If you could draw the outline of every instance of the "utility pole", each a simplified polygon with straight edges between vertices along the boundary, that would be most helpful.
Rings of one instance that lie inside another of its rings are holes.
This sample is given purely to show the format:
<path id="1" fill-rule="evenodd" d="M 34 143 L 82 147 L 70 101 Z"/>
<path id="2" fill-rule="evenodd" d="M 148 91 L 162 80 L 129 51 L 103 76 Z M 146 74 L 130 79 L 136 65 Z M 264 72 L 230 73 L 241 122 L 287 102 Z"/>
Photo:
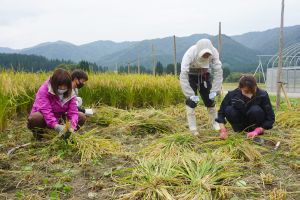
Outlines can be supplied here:
<path id="1" fill-rule="evenodd" d="M 153 64 L 153 74 L 155 77 L 156 73 L 156 64 L 155 53 L 154 46 L 152 43 L 152 50 Z"/>
<path id="2" fill-rule="evenodd" d="M 222 35 L 221 26 L 221 22 L 219 22 L 219 26 L 218 39 L 218 48 L 219 58 L 221 61 L 222 46 Z M 221 100 L 221 96 L 223 96 L 223 85 L 221 85 L 221 95 L 219 95 L 219 100 Z"/>
<path id="3" fill-rule="evenodd" d="M 128 75 L 130 72 L 130 63 L 128 61 Z"/>
<path id="4" fill-rule="evenodd" d="M 218 42 L 218 47 L 219 57 L 221 58 L 222 44 L 222 37 L 221 26 L 221 22 L 219 22 L 219 27 Z"/>
<path id="5" fill-rule="evenodd" d="M 138 54 L 138 61 L 137 65 L 138 69 L 138 74 L 140 74 L 140 58 Z"/>
<path id="6" fill-rule="evenodd" d="M 176 37 L 174 34 L 173 38 L 173 42 L 174 56 L 174 75 L 177 76 L 177 66 L 176 51 Z"/>
<path id="7" fill-rule="evenodd" d="M 117 74 L 118 72 L 118 63 L 115 64 L 115 70 Z"/>
<path id="8" fill-rule="evenodd" d="M 282 71 L 283 63 L 282 58 L 283 44 L 284 46 L 283 36 L 284 18 L 284 0 L 282 0 L 281 13 L 280 33 L 279 36 L 279 43 L 278 60 L 277 77 L 277 88 L 276 105 L 276 110 L 279 110 L 280 106 L 281 90 L 283 86 L 282 79 Z"/>

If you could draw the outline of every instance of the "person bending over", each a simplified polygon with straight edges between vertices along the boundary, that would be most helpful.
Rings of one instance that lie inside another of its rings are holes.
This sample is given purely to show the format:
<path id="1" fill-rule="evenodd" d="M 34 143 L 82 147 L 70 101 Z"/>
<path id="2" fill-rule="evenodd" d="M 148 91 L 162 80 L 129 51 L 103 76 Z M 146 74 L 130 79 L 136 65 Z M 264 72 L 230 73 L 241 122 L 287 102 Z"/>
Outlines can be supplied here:
<path id="1" fill-rule="evenodd" d="M 214 47 L 209 39 L 201 39 L 194 45 L 189 48 L 184 55 L 181 63 L 180 84 L 183 92 L 186 99 L 186 109 L 188 125 L 190 130 L 192 134 L 197 135 L 199 134 L 197 128 L 196 118 L 195 113 L 195 109 L 199 100 L 198 92 L 204 103 L 205 107 L 207 107 L 210 121 L 210 126 L 215 130 L 219 130 L 220 128 L 218 123 L 214 120 L 217 116 L 217 111 L 215 107 L 215 102 L 214 98 L 220 92 L 223 79 L 222 63 L 219 59 L 219 54 L 216 48 Z"/>

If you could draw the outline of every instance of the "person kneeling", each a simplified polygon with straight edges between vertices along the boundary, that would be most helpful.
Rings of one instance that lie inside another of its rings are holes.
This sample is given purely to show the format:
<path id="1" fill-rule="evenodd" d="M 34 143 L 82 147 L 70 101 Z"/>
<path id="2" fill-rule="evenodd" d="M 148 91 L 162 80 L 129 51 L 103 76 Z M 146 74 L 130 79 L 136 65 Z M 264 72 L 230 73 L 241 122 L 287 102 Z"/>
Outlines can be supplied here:
<path id="1" fill-rule="evenodd" d="M 73 90 L 75 93 L 76 97 L 76 101 L 79 113 L 79 114 L 83 113 L 88 116 L 91 115 L 93 115 L 93 110 L 82 107 L 83 102 L 82 98 L 78 96 L 79 92 L 78 90 L 85 86 L 85 85 L 88 80 L 88 75 L 84 71 L 79 69 L 74 69 L 71 74 L 72 82 L 72 86 Z"/>
<path id="2" fill-rule="evenodd" d="M 72 89 L 72 80 L 70 74 L 66 70 L 62 69 L 56 69 L 53 74 L 52 77 L 43 83 L 43 84 L 39 89 L 36 95 L 34 103 L 31 112 L 29 116 L 27 125 L 30 130 L 32 130 L 34 137 L 39 140 L 42 138 L 42 134 L 44 133 L 43 129 L 47 127 L 56 131 L 62 136 L 65 137 L 65 132 L 71 133 L 79 129 L 84 123 L 86 119 L 85 115 L 78 112 L 76 101 L 76 96 Z M 70 127 L 67 131 L 65 125 L 62 124 L 64 119 L 70 121 Z"/>
<path id="3" fill-rule="evenodd" d="M 229 91 L 223 100 L 216 120 L 220 125 L 220 138 L 225 140 L 228 136 L 228 133 L 225 127 L 226 119 L 230 123 L 232 127 L 235 132 L 247 131 L 247 138 L 253 138 L 258 135 L 263 134 L 264 130 L 272 129 L 275 119 L 275 115 L 267 92 L 257 87 L 256 79 L 251 75 L 245 75 L 240 78 L 239 83 L 239 87 L 233 91 Z"/>

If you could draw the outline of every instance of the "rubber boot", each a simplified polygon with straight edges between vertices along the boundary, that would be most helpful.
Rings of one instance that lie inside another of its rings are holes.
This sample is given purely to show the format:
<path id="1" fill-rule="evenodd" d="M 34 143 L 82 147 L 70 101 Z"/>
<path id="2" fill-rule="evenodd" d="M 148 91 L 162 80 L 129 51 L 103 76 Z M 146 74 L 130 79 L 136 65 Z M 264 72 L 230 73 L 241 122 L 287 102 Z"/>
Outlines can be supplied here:
<path id="1" fill-rule="evenodd" d="M 196 118 L 195 113 L 195 109 L 193 108 L 188 107 L 190 106 L 186 106 L 187 118 L 188 123 L 189 127 L 190 130 L 192 134 L 196 136 L 197 135 L 199 135 L 199 133 L 197 129 Z"/>
<path id="2" fill-rule="evenodd" d="M 211 126 L 211 128 L 217 131 L 221 129 L 220 128 L 219 123 L 218 124 L 215 120 L 217 117 L 217 112 L 216 107 L 209 107 L 208 109 L 209 123 Z"/>

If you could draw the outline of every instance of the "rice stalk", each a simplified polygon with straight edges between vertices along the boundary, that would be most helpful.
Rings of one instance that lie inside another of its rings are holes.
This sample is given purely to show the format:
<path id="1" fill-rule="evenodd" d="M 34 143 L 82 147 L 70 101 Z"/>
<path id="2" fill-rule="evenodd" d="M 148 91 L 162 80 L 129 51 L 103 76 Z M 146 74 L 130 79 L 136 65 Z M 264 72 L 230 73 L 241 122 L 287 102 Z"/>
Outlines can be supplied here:
<path id="1" fill-rule="evenodd" d="M 1 88 L 0 91 L 0 132 L 4 130 L 7 126 L 7 124 L 8 116 L 7 118 L 9 106 L 10 103 L 9 98 L 2 93 Z"/>
<path id="2" fill-rule="evenodd" d="M 235 178 L 241 175 L 241 172 L 237 172 L 237 168 L 232 159 L 221 151 L 215 151 L 208 153 L 199 154 L 190 150 L 187 150 L 181 153 L 181 158 L 179 161 L 170 156 L 146 157 L 138 161 L 133 171 L 131 176 L 126 177 L 120 181 L 127 184 L 127 186 L 133 186 L 127 194 L 123 195 L 120 199 L 204 199 L 215 199 L 213 198 L 224 199 L 233 195 L 231 193 L 238 191 L 245 191 L 250 188 L 239 188 L 231 186 Z"/>
<path id="3" fill-rule="evenodd" d="M 121 145 L 117 142 L 110 139 L 105 139 L 96 137 L 94 134 L 94 130 L 91 131 L 86 133 L 82 135 L 76 133 L 71 135 L 70 140 L 70 141 L 74 143 L 73 145 L 77 152 L 80 156 L 81 157 L 80 162 L 82 164 L 89 162 L 90 162 L 95 159 L 100 158 L 104 155 L 119 154 L 121 154 Z"/>
<path id="4" fill-rule="evenodd" d="M 141 158 L 137 163 L 133 171 L 131 176 L 127 179 L 121 181 L 133 186 L 135 187 L 126 194 L 123 195 L 119 198 L 123 200 L 140 199 L 161 199 L 166 200 L 164 199 L 173 200 L 174 198 L 174 190 L 182 184 L 181 180 L 176 178 L 179 174 L 174 170 L 175 166 L 174 163 L 171 159 L 151 159 Z"/>
<path id="5" fill-rule="evenodd" d="M 269 193 L 269 199 L 272 200 L 286 200 L 287 198 L 287 194 L 286 190 L 275 188 Z"/>
<path id="6" fill-rule="evenodd" d="M 180 159 L 181 154 L 189 150 L 193 150 L 196 145 L 196 137 L 190 134 L 184 134 L 176 133 L 174 134 L 165 136 L 157 141 L 156 141 L 151 144 L 145 149 L 141 153 L 147 157 L 154 157 L 152 158 L 159 157 L 164 157 L 166 158 L 171 157 L 174 159 Z"/>
<path id="7" fill-rule="evenodd" d="M 263 184 L 263 186 L 268 185 L 272 185 L 274 181 L 275 177 L 275 176 L 269 173 L 265 174 L 266 173 L 260 173 L 260 177 Z"/>
<path id="8" fill-rule="evenodd" d="M 171 117 L 153 109 L 147 111 L 137 115 L 135 115 L 135 117 L 132 121 L 128 122 L 127 126 L 131 134 L 143 136 L 147 134 L 166 133 L 173 133 L 177 130 L 176 125 L 177 122 Z"/>
<path id="9" fill-rule="evenodd" d="M 192 199 L 211 199 L 215 196 L 223 197 L 228 196 L 234 191 L 232 190 L 237 190 L 235 187 L 230 187 L 230 183 L 237 177 L 241 175 L 241 173 L 236 171 L 238 171 L 233 161 L 230 157 L 218 150 L 210 153 L 197 154 L 193 152 L 186 152 L 182 157 L 182 163 L 177 169 L 180 175 L 179 177 L 186 183 L 182 186 L 181 193 L 177 195 L 177 199 L 181 199 L 185 200 Z"/>
<path id="10" fill-rule="evenodd" d="M 279 111 L 276 115 L 276 122 L 278 122 L 279 126 L 286 128 L 291 128 L 300 129 L 300 110 L 299 110 L 296 109 L 291 111 L 291 110 L 280 112 Z"/>
<path id="11" fill-rule="evenodd" d="M 300 157 L 300 130 L 298 129 L 291 129 L 290 138 L 291 136 L 291 141 L 290 146 L 291 150 L 290 151 L 299 156 L 297 157 Z"/>
<path id="12" fill-rule="evenodd" d="M 238 135 L 235 135 L 235 137 L 231 137 L 226 140 L 221 140 L 211 141 L 203 143 L 203 147 L 214 148 L 219 148 L 230 156 L 235 159 L 241 159 L 245 161 L 253 162 L 256 161 L 261 160 L 262 156 L 261 152 L 267 151 L 267 149 L 261 146 L 256 145 L 251 143 L 249 143 L 249 141 L 242 137 Z"/>

